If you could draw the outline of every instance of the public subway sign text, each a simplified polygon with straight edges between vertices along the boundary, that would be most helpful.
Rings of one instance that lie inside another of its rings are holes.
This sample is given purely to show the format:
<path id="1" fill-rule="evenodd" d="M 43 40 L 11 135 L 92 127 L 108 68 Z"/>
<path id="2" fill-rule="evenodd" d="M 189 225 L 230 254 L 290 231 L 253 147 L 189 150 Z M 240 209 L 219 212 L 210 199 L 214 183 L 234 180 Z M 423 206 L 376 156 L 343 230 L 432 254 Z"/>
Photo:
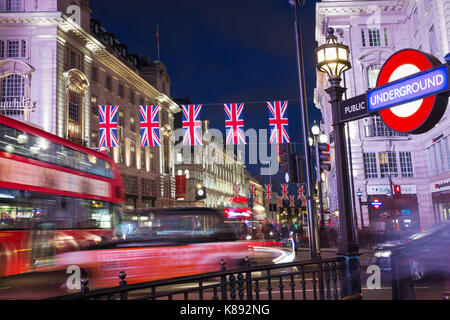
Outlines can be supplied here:
<path id="1" fill-rule="evenodd" d="M 379 88 L 372 90 L 367 93 L 368 101 L 368 108 L 370 112 L 378 111 L 397 105 L 427 97 L 449 89 L 447 69 L 447 66 L 443 66 L 429 71 L 424 72 L 412 77 L 406 79 L 393 82 Z"/>

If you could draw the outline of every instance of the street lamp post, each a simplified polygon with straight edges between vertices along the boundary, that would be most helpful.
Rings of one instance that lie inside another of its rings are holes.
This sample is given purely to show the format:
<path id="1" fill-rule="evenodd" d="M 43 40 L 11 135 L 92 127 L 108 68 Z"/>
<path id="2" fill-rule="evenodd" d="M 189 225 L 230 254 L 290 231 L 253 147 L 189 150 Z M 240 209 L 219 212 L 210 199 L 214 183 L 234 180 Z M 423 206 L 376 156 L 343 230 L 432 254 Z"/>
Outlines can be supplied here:
<path id="1" fill-rule="evenodd" d="M 297 6 L 303 6 L 305 0 L 289 0 L 289 4 L 291 4 L 294 10 L 295 28 L 296 38 L 297 58 L 299 89 L 301 116 L 304 152 L 305 156 L 306 172 L 306 183 L 308 219 L 308 225 L 310 241 L 310 251 L 311 259 L 318 259 L 317 248 L 316 243 L 317 239 L 316 234 L 317 230 L 316 225 L 316 221 L 313 206 L 312 188 L 313 184 L 312 179 L 311 154 L 308 142 L 308 117 L 307 112 L 306 89 L 304 75 L 303 53 L 302 44 L 302 39 L 300 22 L 298 20 Z"/>
<path id="2" fill-rule="evenodd" d="M 319 140 L 320 128 L 315 122 L 311 128 L 311 131 L 313 135 L 313 140 L 315 148 L 316 168 L 317 181 L 318 191 L 319 205 L 320 223 L 323 224 L 324 222 L 323 206 L 322 199 L 322 190 L 320 161 Z"/>
<path id="3" fill-rule="evenodd" d="M 358 188 L 357 194 L 359 201 L 360 214 L 361 224 L 361 229 L 364 230 L 364 224 L 362 208 L 362 202 L 361 198 L 363 194 L 361 190 L 359 189 Z"/>
<path id="4" fill-rule="evenodd" d="M 334 37 L 334 29 L 330 27 L 328 33 L 325 44 L 321 45 L 316 51 L 317 59 L 317 69 L 321 72 L 326 72 L 331 86 L 325 90 L 330 97 L 330 101 L 332 114 L 332 124 L 334 137 L 335 151 L 335 161 L 337 182 L 339 215 L 341 240 L 338 255 L 344 258 L 345 268 L 345 273 L 341 283 L 343 296 L 355 295 L 361 293 L 361 289 L 359 249 L 356 239 L 356 234 L 354 229 L 352 209 L 350 201 L 351 197 L 350 191 L 349 175 L 344 128 L 344 124 L 339 122 L 339 104 L 346 89 L 340 85 L 342 73 L 351 68 L 349 57 L 350 50 L 347 46 L 338 43 L 335 35 Z"/>

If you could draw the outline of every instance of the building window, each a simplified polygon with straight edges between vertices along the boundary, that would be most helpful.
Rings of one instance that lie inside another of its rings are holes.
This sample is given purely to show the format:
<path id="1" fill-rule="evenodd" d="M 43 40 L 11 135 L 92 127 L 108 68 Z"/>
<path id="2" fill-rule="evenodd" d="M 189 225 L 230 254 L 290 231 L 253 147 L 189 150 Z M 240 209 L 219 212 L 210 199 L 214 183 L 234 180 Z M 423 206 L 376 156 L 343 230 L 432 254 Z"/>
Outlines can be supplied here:
<path id="1" fill-rule="evenodd" d="M 98 82 L 98 68 L 96 67 L 92 67 L 91 79 L 96 82 Z"/>
<path id="2" fill-rule="evenodd" d="M 403 178 L 412 178 L 413 176 L 413 170 L 412 163 L 411 152 L 399 152 L 400 165 L 401 169 L 401 174 Z"/>
<path id="3" fill-rule="evenodd" d="M 142 195 L 149 196 L 155 195 L 154 194 L 153 181 L 149 179 L 142 178 Z"/>
<path id="4" fill-rule="evenodd" d="M 24 99 L 25 90 L 24 83 L 24 78 L 17 74 L 11 74 L 1 79 L 1 102 L 12 102 L 16 101 L 18 102 Z M 16 110 L 13 109 L 9 110 L 5 110 L 4 114 L 9 115 L 14 115 L 23 114 L 23 110 Z"/>
<path id="5" fill-rule="evenodd" d="M 396 158 L 396 153 L 394 152 L 380 152 L 379 154 L 379 158 L 380 170 L 381 178 L 385 178 L 390 176 L 393 177 L 397 177 L 398 175 L 397 163 Z"/>
<path id="6" fill-rule="evenodd" d="M 130 117 L 130 131 L 135 132 L 136 128 L 135 122 L 135 118 L 134 117 Z"/>
<path id="7" fill-rule="evenodd" d="M 123 180 L 124 186 L 126 193 L 131 194 L 137 194 L 137 176 L 123 175 Z"/>
<path id="8" fill-rule="evenodd" d="M 361 34 L 362 46 L 365 47 L 366 47 L 366 40 L 365 33 L 364 29 L 361 29 Z"/>
<path id="9" fill-rule="evenodd" d="M 4 40 L 0 40 L 0 58 L 4 58 L 5 56 L 5 42 Z"/>
<path id="10" fill-rule="evenodd" d="M 382 66 L 379 64 L 372 64 L 367 67 L 367 72 L 368 88 L 375 88 L 377 82 L 378 76 Z"/>
<path id="11" fill-rule="evenodd" d="M 186 179 L 189 179 L 189 170 L 185 170 Z"/>
<path id="12" fill-rule="evenodd" d="M 23 0 L 6 0 L 6 11 L 12 12 L 23 11 Z"/>
<path id="13" fill-rule="evenodd" d="M 121 84 L 119 84 L 118 89 L 118 93 L 119 97 L 123 98 L 124 96 L 124 86 Z"/>
<path id="14" fill-rule="evenodd" d="M 139 168 L 143 169 L 146 169 L 146 158 L 145 154 L 146 152 L 144 148 L 141 148 L 140 157 L 141 163 L 141 167 Z"/>
<path id="15" fill-rule="evenodd" d="M 131 145 L 130 148 L 130 166 L 132 167 L 136 167 L 136 149 L 134 145 Z"/>
<path id="16" fill-rule="evenodd" d="M 134 91 L 130 90 L 130 92 L 129 99 L 130 103 L 134 104 L 135 102 L 135 95 Z"/>
<path id="17" fill-rule="evenodd" d="M 19 57 L 19 40 L 8 40 L 7 43 L 7 47 L 8 57 Z"/>
<path id="18" fill-rule="evenodd" d="M 448 143 L 448 137 L 445 137 L 443 140 L 444 147 L 445 149 L 447 165 L 447 170 L 450 170 L 450 151 Z"/>
<path id="19" fill-rule="evenodd" d="M 435 30 L 434 25 L 429 29 L 429 33 L 430 49 L 430 53 L 434 55 L 436 55 L 437 51 L 437 44 Z"/>
<path id="20" fill-rule="evenodd" d="M 389 45 L 389 41 L 388 30 L 387 28 L 384 28 L 384 38 L 385 46 L 388 46 Z"/>
<path id="21" fill-rule="evenodd" d="M 91 95 L 91 111 L 93 115 L 98 116 L 99 114 L 99 107 L 97 101 L 97 97 L 93 95 Z"/>
<path id="22" fill-rule="evenodd" d="M 106 76 L 105 86 L 108 90 L 112 91 L 112 80 L 111 76 Z"/>
<path id="23" fill-rule="evenodd" d="M 367 118 L 363 121 L 365 121 L 365 136 L 368 137 L 386 137 L 401 136 L 405 136 L 408 134 L 404 133 L 395 131 L 388 127 L 384 122 L 379 115 L 375 115 Z"/>
<path id="24" fill-rule="evenodd" d="M 381 41 L 380 30 L 376 29 L 368 29 L 369 41 L 369 46 L 372 47 L 377 47 L 381 46 Z"/>
<path id="25" fill-rule="evenodd" d="M 75 138 L 82 139 L 81 121 L 82 115 L 82 103 L 83 95 L 82 91 L 78 88 L 74 86 L 70 86 L 68 93 L 68 138 Z"/>
<path id="26" fill-rule="evenodd" d="M 25 57 L 27 56 L 26 53 L 26 42 L 25 40 L 21 40 L 21 57 Z"/>

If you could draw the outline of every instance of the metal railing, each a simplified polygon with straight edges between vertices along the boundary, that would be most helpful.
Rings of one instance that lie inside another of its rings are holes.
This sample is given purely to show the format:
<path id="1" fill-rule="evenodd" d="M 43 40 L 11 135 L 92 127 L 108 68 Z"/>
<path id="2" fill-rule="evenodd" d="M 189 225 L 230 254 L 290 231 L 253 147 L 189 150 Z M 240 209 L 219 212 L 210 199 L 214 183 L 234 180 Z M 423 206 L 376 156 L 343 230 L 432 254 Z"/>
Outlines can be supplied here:
<path id="1" fill-rule="evenodd" d="M 125 271 L 121 271 L 118 276 L 120 280 L 117 287 L 89 290 L 89 280 L 85 278 L 81 281 L 82 285 L 81 292 L 52 298 L 52 300 L 84 300 L 88 299 L 127 300 L 246 300 L 336 300 L 349 298 L 343 296 L 340 284 L 345 271 L 345 265 L 342 258 L 325 259 L 314 261 L 295 262 L 257 266 L 251 266 L 247 256 L 244 260 L 245 266 L 239 269 L 227 270 L 224 260 L 220 260 L 220 271 L 183 277 L 133 284 L 127 284 Z"/>

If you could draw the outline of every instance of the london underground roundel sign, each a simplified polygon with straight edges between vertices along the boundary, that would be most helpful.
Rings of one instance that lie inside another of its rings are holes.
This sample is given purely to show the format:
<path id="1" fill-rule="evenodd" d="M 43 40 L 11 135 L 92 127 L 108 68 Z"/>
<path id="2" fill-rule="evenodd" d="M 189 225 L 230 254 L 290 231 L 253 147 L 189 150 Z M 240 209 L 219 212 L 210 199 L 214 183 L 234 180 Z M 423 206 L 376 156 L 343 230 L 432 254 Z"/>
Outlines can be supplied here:
<path id="1" fill-rule="evenodd" d="M 391 82 L 411 76 L 409 83 L 390 91 L 391 97 L 400 96 L 411 94 L 422 90 L 425 94 L 430 86 L 442 85 L 447 79 L 447 72 L 444 71 L 440 74 L 418 77 L 415 82 L 413 75 L 435 67 L 442 66 L 441 62 L 435 57 L 429 54 L 413 49 L 406 49 L 395 53 L 387 60 L 380 71 L 377 81 L 377 87 L 385 85 Z M 431 129 L 442 117 L 446 109 L 448 101 L 448 96 L 444 95 L 430 95 L 421 99 L 409 102 L 387 109 L 379 111 L 380 116 L 387 126 L 396 131 L 417 134 L 423 133 Z M 448 86 L 447 82 L 444 83 Z"/>
<path id="2" fill-rule="evenodd" d="M 378 198 L 374 198 L 371 204 L 374 208 L 374 209 L 378 209 L 380 208 L 382 204 Z"/>

